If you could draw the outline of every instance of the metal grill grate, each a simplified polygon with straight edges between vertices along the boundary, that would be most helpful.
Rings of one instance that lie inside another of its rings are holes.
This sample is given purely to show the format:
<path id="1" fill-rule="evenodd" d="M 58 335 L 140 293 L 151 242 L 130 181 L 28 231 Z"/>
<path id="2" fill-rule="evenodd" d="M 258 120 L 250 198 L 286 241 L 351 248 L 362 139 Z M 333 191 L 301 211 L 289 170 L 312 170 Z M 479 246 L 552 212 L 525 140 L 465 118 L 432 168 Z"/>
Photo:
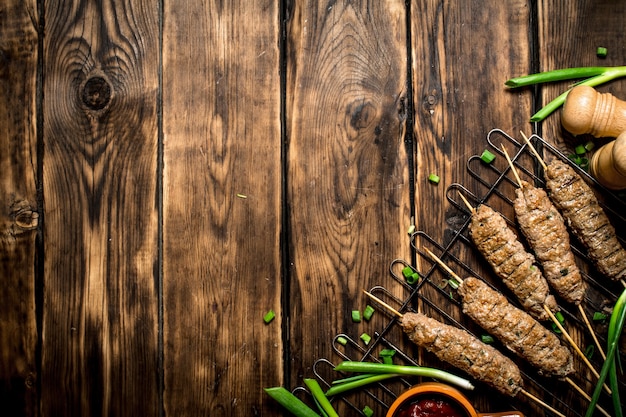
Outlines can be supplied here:
<path id="1" fill-rule="evenodd" d="M 512 303 L 518 304 L 493 275 L 490 269 L 473 248 L 468 236 L 470 212 L 459 196 L 460 192 L 475 206 L 482 203 L 502 207 L 501 212 L 511 226 L 516 227 L 512 206 L 516 183 L 500 146 L 505 146 L 520 177 L 538 186 L 545 186 L 541 167 L 526 144 L 516 140 L 501 130 L 495 129 L 487 134 L 487 145 L 490 151 L 499 156 L 492 164 L 484 164 L 478 155 L 468 158 L 467 169 L 478 185 L 476 190 L 470 190 L 460 184 L 451 184 L 446 191 L 446 197 L 453 210 L 449 217 L 448 228 L 443 237 L 432 237 L 420 230 L 411 236 L 411 244 L 416 256 L 416 265 L 400 258 L 391 262 L 389 280 L 369 291 L 402 311 L 419 311 L 443 322 L 463 328 L 480 337 L 484 332 L 462 314 L 460 300 L 453 288 L 446 284 L 449 276 L 426 255 L 424 248 L 430 249 L 460 276 L 474 276 L 482 279 L 506 295 Z M 403 334 L 395 318 L 380 312 L 369 325 L 375 329 L 371 343 L 367 346 L 352 334 L 338 334 L 333 341 L 333 357 L 318 359 L 314 365 L 314 373 L 323 385 L 330 386 L 333 380 L 340 377 L 333 367 L 342 360 L 379 361 L 378 352 L 385 347 L 396 350 L 395 363 L 438 367 L 459 374 L 455 369 L 413 345 Z M 527 390 L 567 416 L 583 416 L 588 402 L 573 389 L 572 383 L 542 376 L 529 366 L 518 360 L 496 341 L 494 346 L 519 363 Z M 624 287 L 601 277 L 592 267 L 580 245 L 572 239 L 572 247 L 588 287 L 582 306 L 589 316 L 596 311 L 608 311 Z M 356 393 L 348 393 L 333 400 L 344 402 L 346 407 L 358 415 L 366 404 L 382 416 L 400 392 L 419 381 L 409 378 L 400 378 L 368 387 Z M 619 234 L 626 225 L 626 203 L 620 195 L 607 190 L 574 164 L 560 151 L 534 134 L 531 139 L 547 163 L 556 157 L 568 162 L 580 172 L 598 192 L 601 203 Z M 552 415 L 523 397 L 508 398 L 478 382 L 475 390 L 467 395 L 479 401 L 476 405 L 479 410 L 502 411 L 502 407 L 521 411 L 528 415 Z M 577 307 L 558 301 L 569 331 L 580 336 L 577 344 L 587 346 L 593 344 Z M 576 373 L 570 377 L 573 383 L 589 394 L 594 390 L 596 377 L 575 354 Z M 407 283 L 400 271 L 408 265 L 421 275 L 419 283 L 412 286 Z M 606 325 L 595 324 L 600 341 L 605 346 Z M 601 369 L 603 359 L 596 353 L 590 361 L 597 370 Z M 607 410 L 611 409 L 609 396 L 604 394 L 599 403 Z M 626 392 L 626 384 L 622 380 L 620 392 Z M 489 404 L 484 403 L 484 398 L 490 398 Z"/>

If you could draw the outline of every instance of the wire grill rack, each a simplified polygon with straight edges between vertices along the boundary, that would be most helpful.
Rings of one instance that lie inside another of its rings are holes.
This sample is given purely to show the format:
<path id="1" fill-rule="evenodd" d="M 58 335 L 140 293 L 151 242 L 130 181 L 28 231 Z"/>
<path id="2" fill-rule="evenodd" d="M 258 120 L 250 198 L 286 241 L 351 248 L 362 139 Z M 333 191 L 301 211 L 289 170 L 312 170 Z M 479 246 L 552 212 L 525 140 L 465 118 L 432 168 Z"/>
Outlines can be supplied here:
<path id="1" fill-rule="evenodd" d="M 493 275 L 490 269 L 473 248 L 468 236 L 470 212 L 458 194 L 463 194 L 474 206 L 484 203 L 498 209 L 512 228 L 516 227 L 512 205 L 515 194 L 516 182 L 501 147 L 505 146 L 519 177 L 538 186 L 545 186 L 541 166 L 527 144 L 516 140 L 501 130 L 495 129 L 487 134 L 487 148 L 499 157 L 491 164 L 485 164 L 477 154 L 467 160 L 467 170 L 476 181 L 476 190 L 471 190 L 458 183 L 452 184 L 446 189 L 446 197 L 451 207 L 447 215 L 448 227 L 442 237 L 433 237 L 422 231 L 411 234 L 411 246 L 415 255 L 412 261 L 398 259 L 391 261 L 388 281 L 369 291 L 401 311 L 419 311 L 442 322 L 460 327 L 479 337 L 485 333 L 462 314 L 460 299 L 448 283 L 449 275 L 427 256 L 424 248 L 430 249 L 460 276 L 474 276 L 482 279 L 506 295 L 513 304 L 518 304 Z M 459 371 L 440 361 L 433 355 L 418 348 L 404 336 L 396 319 L 377 308 L 378 312 L 368 324 L 373 336 L 368 346 L 352 334 L 338 334 L 333 341 L 333 358 L 320 358 L 314 363 L 313 372 L 322 385 L 329 386 L 342 375 L 332 369 L 342 360 L 380 362 L 378 354 L 384 348 L 395 350 L 394 363 L 430 366 L 463 375 Z M 542 376 L 495 341 L 495 346 L 518 363 L 524 377 L 525 389 L 566 416 L 583 416 L 589 401 L 575 390 L 575 386 L 591 395 L 597 380 L 592 371 L 574 354 L 576 372 L 568 381 Z M 362 415 L 365 404 L 382 416 L 401 392 L 420 381 L 414 378 L 396 378 L 364 388 L 356 393 L 348 392 L 332 399 L 347 409 L 351 415 Z M 620 283 L 613 282 L 601 276 L 594 270 L 579 243 L 572 239 L 572 248 L 589 289 L 581 305 L 589 318 L 596 311 L 608 313 L 623 288 Z M 547 163 L 556 157 L 572 165 L 594 188 L 602 206 L 618 232 L 626 230 L 626 202 L 623 197 L 603 187 L 556 148 L 535 134 L 529 138 Z M 475 382 L 476 389 L 465 393 L 480 411 L 519 410 L 527 416 L 554 414 L 524 397 L 509 398 L 496 392 L 480 382 Z M 594 345 L 578 308 L 558 299 L 565 321 L 565 326 L 581 348 Z M 417 284 L 409 285 L 403 275 L 402 269 L 409 266 L 422 277 Z M 606 323 L 594 323 L 600 343 L 605 347 Z M 592 366 L 599 371 L 602 366 L 602 358 L 596 351 L 591 360 Z M 603 393 L 599 403 L 605 410 L 613 410 L 607 394 Z M 626 383 L 621 380 L 620 391 L 624 399 Z M 300 387 L 293 391 L 306 395 L 306 390 Z"/>

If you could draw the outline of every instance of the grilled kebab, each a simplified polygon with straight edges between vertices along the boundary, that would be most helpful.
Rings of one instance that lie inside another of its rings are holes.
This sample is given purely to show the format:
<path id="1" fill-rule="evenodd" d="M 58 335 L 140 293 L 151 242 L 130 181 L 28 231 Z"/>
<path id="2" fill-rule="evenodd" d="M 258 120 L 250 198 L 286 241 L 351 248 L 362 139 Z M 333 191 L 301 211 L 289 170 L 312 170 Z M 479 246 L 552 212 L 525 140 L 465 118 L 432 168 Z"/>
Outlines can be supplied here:
<path id="1" fill-rule="evenodd" d="M 541 271 L 537 266 L 535 257 L 527 252 L 515 233 L 507 224 L 502 215 L 485 204 L 481 204 L 473 211 L 469 229 L 471 238 L 475 245 L 507 287 L 511 290 L 529 313 L 535 318 L 542 321 L 550 318 L 543 306 L 554 312 L 559 310 L 554 296 L 550 294 L 548 284 Z"/>
<path id="2" fill-rule="evenodd" d="M 412 342 L 424 348 L 435 355 L 441 360 L 467 373 L 478 380 L 488 384 L 504 394 L 514 396 L 523 388 L 523 381 L 521 373 L 517 365 L 510 359 L 493 347 L 482 342 L 468 332 L 459 328 L 442 323 L 423 314 L 422 313 L 404 313 L 400 321 L 401 327 Z"/>
<path id="3" fill-rule="evenodd" d="M 516 198 L 514 202 L 514 209 L 521 231 L 526 238 L 536 257 L 542 265 L 544 276 L 551 286 L 563 299 L 576 305 L 580 304 L 585 294 L 585 286 L 571 249 L 568 231 L 563 218 L 550 199 L 544 189 L 535 187 L 523 179 L 516 190 Z"/>
<path id="4" fill-rule="evenodd" d="M 626 252 L 617 238 L 615 230 L 588 184 L 568 164 L 555 158 L 545 169 L 546 185 L 549 191 L 549 195 L 555 205 L 561 212 L 572 232 L 586 248 L 589 256 L 600 272 L 614 280 L 619 280 L 626 277 Z"/>
<path id="5" fill-rule="evenodd" d="M 471 318 L 486 331 L 493 335 L 508 348 L 537 368 L 538 373 L 553 376 L 563 377 L 574 372 L 572 353 L 566 347 L 561 344 L 559 339 L 555 334 L 548 330 L 527 313 L 512 305 L 505 296 L 490 287 L 478 278 L 468 277 L 459 286 L 458 291 L 462 298 L 463 312 Z"/>

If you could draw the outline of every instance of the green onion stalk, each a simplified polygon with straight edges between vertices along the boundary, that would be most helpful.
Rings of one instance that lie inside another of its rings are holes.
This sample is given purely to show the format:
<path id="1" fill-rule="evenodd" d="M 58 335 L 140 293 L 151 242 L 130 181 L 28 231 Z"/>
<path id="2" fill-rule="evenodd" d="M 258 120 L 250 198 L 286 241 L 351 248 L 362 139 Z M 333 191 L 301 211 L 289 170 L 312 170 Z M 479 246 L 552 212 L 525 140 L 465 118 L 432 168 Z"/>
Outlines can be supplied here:
<path id="1" fill-rule="evenodd" d="M 544 83 L 568 80 L 584 79 L 575 83 L 572 87 L 578 85 L 585 85 L 594 87 L 622 77 L 626 77 L 626 66 L 616 66 L 614 67 L 579 67 L 562 69 L 542 72 L 509 79 L 505 83 L 506 87 L 516 88 Z M 564 104 L 566 98 L 571 88 L 570 88 L 547 104 L 531 117 L 530 122 L 539 122 L 543 120 L 557 109 Z"/>
<path id="2" fill-rule="evenodd" d="M 626 291 L 625 289 L 616 302 L 609 323 L 609 327 L 607 339 L 608 347 L 605 361 L 601 370 L 599 379 L 596 386 L 589 406 L 584 417 L 591 417 L 593 414 L 605 381 L 608 376 L 609 382 L 609 386 L 612 392 L 612 399 L 615 417 L 623 417 L 623 411 L 621 405 L 619 393 L 617 369 L 618 351 L 619 340 L 626 320 Z"/>
<path id="3" fill-rule="evenodd" d="M 335 371 L 363 373 L 363 376 L 357 376 L 346 378 L 335 383 L 326 393 L 327 396 L 332 396 L 346 391 L 365 386 L 374 382 L 378 382 L 386 379 L 402 375 L 407 376 L 417 376 L 434 378 L 444 382 L 449 383 L 468 390 L 473 390 L 474 386 L 469 380 L 439 369 L 418 366 L 400 365 L 368 362 L 350 361 L 343 361 L 335 367 Z"/>

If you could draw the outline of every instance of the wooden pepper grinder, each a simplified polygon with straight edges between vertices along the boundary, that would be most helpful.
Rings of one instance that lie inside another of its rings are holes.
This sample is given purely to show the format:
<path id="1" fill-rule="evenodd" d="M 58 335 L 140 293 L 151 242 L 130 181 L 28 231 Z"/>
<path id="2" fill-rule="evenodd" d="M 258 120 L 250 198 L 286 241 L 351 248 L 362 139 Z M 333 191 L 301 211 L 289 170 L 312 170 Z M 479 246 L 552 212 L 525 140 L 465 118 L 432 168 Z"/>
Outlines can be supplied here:
<path id="1" fill-rule="evenodd" d="M 573 88 L 568 94 L 563 107 L 561 122 L 564 128 L 574 135 L 590 134 L 597 138 L 606 137 L 616 137 L 626 130 L 626 102 L 618 99 L 609 93 L 599 93 L 592 87 L 580 85 Z"/>
<path id="2" fill-rule="evenodd" d="M 624 131 L 614 140 L 601 147 L 592 155 L 589 166 L 591 175 L 608 188 L 615 190 L 619 190 L 626 189 L 626 131 Z"/>
<path id="3" fill-rule="evenodd" d="M 588 86 L 576 86 L 569 92 L 563 108 L 561 121 L 564 128 L 575 135 L 590 134 L 596 137 L 618 137 L 613 141 L 603 146 L 594 153 L 590 162 L 590 174 L 608 188 L 616 190 L 626 189 L 626 102 L 618 99 L 614 96 L 608 93 L 603 94 Z"/>

